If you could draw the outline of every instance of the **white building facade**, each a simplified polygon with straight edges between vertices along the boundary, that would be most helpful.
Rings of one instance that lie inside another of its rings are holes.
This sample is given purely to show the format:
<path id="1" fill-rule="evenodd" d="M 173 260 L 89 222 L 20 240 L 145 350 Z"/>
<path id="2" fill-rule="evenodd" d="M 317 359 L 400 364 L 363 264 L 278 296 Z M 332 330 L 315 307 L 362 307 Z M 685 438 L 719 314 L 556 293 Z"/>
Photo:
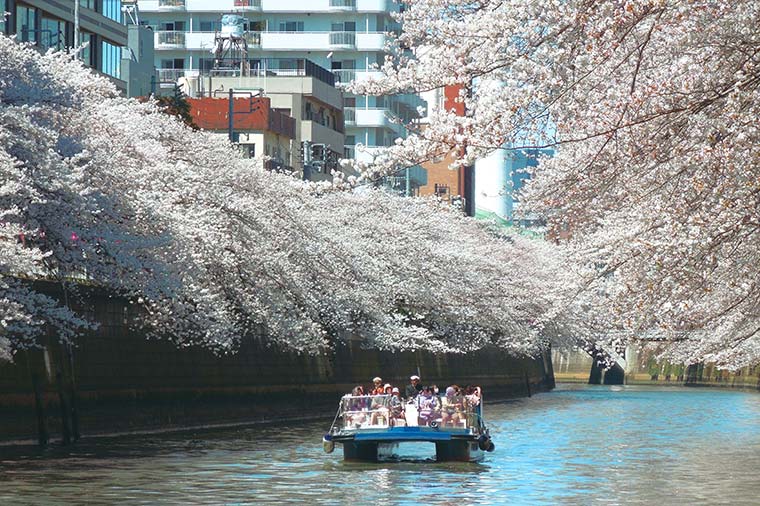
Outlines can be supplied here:
<path id="1" fill-rule="evenodd" d="M 215 33 L 221 28 L 221 15 L 232 13 L 246 17 L 245 34 L 248 45 L 248 57 L 251 67 L 260 67 L 265 60 L 276 59 L 281 69 L 291 57 L 297 70 L 296 60 L 307 59 L 324 68 L 332 71 L 340 82 L 366 78 L 374 73 L 373 65 L 384 62 L 387 33 L 397 28 L 391 14 L 400 7 L 391 0 L 139 0 L 141 23 L 151 25 L 155 29 L 156 65 L 163 80 L 174 80 L 182 76 L 194 76 L 212 66 Z M 392 145 L 395 139 L 406 135 L 406 129 L 391 119 L 395 117 L 407 122 L 417 118 L 417 107 L 426 104 L 416 95 L 385 97 L 354 96 L 346 94 L 344 102 L 345 140 L 344 157 L 366 159 L 369 154 L 357 152 L 355 147 L 360 144 L 369 148 Z"/>

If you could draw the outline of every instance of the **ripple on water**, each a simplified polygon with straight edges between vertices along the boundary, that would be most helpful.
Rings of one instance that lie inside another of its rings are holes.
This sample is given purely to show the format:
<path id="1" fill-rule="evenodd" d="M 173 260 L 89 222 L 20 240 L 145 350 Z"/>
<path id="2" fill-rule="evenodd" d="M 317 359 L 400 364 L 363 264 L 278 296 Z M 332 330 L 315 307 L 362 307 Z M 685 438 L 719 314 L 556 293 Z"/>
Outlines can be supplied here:
<path id="1" fill-rule="evenodd" d="M 603 504 L 756 504 L 760 489 L 760 395 L 719 390 L 588 387 L 561 387 L 554 392 L 485 408 L 498 449 L 482 463 L 472 464 L 399 461 L 377 464 L 342 463 L 339 450 L 329 456 L 321 451 L 322 422 L 293 425 L 279 431 L 273 427 L 243 428 L 171 435 L 89 440 L 70 448 L 0 450 L 0 504 L 116 503 L 123 504 L 235 504 L 382 505 Z"/>

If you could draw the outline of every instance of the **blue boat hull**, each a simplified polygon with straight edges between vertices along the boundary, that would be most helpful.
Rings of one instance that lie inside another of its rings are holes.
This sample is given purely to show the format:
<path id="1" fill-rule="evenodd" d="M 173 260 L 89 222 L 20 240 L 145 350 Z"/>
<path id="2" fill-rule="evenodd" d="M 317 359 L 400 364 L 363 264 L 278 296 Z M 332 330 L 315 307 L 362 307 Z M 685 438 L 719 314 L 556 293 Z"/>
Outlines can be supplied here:
<path id="1" fill-rule="evenodd" d="M 443 462 L 451 461 L 468 462 L 476 462 L 484 459 L 484 452 L 479 448 L 477 437 L 464 431 L 433 430 L 414 427 L 406 427 L 379 431 L 359 431 L 353 434 L 345 434 L 334 437 L 334 441 L 343 445 L 344 461 L 376 462 L 392 457 L 399 444 L 405 442 L 430 442 L 435 444 L 436 452 L 436 461 Z"/>

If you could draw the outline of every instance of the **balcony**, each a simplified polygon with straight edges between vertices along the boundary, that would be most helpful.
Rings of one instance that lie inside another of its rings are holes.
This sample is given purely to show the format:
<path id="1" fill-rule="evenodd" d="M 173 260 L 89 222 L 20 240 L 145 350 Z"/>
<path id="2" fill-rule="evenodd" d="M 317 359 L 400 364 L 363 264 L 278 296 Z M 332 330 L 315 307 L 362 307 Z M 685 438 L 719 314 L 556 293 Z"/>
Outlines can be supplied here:
<path id="1" fill-rule="evenodd" d="M 332 70 L 336 77 L 336 82 L 342 84 L 347 84 L 353 81 L 363 81 L 373 77 L 376 78 L 380 78 L 383 76 L 382 72 L 351 69 L 345 69 L 341 70 Z"/>
<path id="2" fill-rule="evenodd" d="M 356 0 L 329 0 L 329 9 L 332 11 L 339 12 L 356 11 Z"/>
<path id="3" fill-rule="evenodd" d="M 376 32 L 319 32 L 315 31 L 285 32 L 273 31 L 257 32 L 246 32 L 244 36 L 251 48 L 274 51 L 337 51 L 341 50 L 384 51 L 385 34 Z M 213 49 L 215 31 L 189 31 L 181 32 L 156 30 L 155 45 L 156 50 L 180 49 L 209 50 Z M 357 79 L 362 79 L 364 74 L 357 72 Z"/>
<path id="4" fill-rule="evenodd" d="M 378 128 L 385 128 L 395 132 L 397 126 L 390 120 L 388 108 L 362 108 L 344 107 L 344 122 L 347 127 L 350 126 Z"/>
<path id="5" fill-rule="evenodd" d="M 249 48 L 261 48 L 261 32 L 255 31 L 251 31 L 243 33 L 243 37 L 246 41 Z"/>
<path id="6" fill-rule="evenodd" d="M 234 0 L 234 10 L 239 11 L 251 12 L 252 11 L 261 11 L 262 9 L 261 0 Z"/>
<path id="7" fill-rule="evenodd" d="M 295 13 L 351 13 L 355 12 L 364 13 L 385 13 L 399 10 L 399 6 L 391 0 L 139 0 L 141 12 L 169 12 L 176 11 L 199 12 L 244 12 Z"/>
<path id="8" fill-rule="evenodd" d="M 186 0 L 158 0 L 158 10 L 167 12 L 174 11 L 182 11 L 186 10 Z"/>
<path id="9" fill-rule="evenodd" d="M 180 77 L 197 77 L 200 72 L 196 69 L 157 69 L 159 82 L 161 88 L 171 88 L 175 86 Z"/>
<path id="10" fill-rule="evenodd" d="M 157 31 L 155 34 L 155 45 L 156 49 L 184 49 L 186 46 L 186 39 L 184 31 Z"/>
<path id="11" fill-rule="evenodd" d="M 340 32 L 329 32 L 329 43 L 332 49 L 356 49 L 356 32 L 349 32 L 344 31 Z"/>
<path id="12" fill-rule="evenodd" d="M 344 122 L 346 126 L 352 125 L 356 125 L 356 109 L 352 107 L 344 107 Z"/>

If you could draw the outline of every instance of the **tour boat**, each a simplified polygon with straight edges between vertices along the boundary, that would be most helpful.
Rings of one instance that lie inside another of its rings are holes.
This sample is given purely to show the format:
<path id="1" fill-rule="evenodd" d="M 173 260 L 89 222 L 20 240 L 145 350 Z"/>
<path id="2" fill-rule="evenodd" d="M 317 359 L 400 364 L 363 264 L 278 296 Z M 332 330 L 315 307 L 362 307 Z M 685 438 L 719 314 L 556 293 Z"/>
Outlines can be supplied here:
<path id="1" fill-rule="evenodd" d="M 335 418 L 328 432 L 323 438 L 324 452 L 333 453 L 336 442 L 343 446 L 344 460 L 371 462 L 398 459 L 399 444 L 411 442 L 435 443 L 436 461 L 453 461 L 476 462 L 483 459 L 486 451 L 494 451 L 494 445 L 482 417 L 482 398 L 474 405 L 463 397 L 454 398 L 450 404 L 441 409 L 441 402 L 437 402 L 438 408 L 431 413 L 422 413 L 414 402 L 404 402 L 402 415 L 394 418 L 390 395 L 346 396 L 341 399 Z"/>

